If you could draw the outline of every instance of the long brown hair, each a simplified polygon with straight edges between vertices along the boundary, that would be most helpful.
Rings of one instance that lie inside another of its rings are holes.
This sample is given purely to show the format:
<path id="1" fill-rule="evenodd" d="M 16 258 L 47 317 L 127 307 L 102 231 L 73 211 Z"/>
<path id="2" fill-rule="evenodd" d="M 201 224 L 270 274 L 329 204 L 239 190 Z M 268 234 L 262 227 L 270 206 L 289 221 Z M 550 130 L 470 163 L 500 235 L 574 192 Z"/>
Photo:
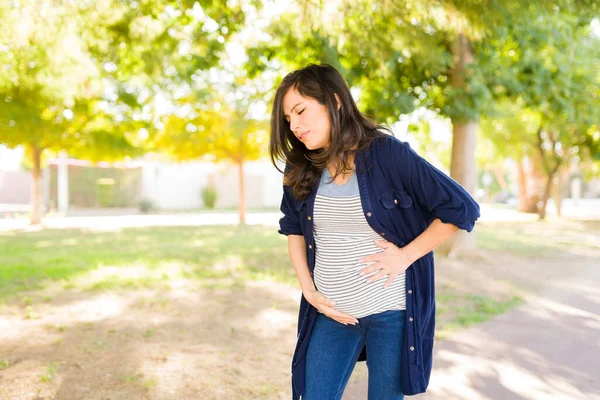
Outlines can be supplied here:
<path id="1" fill-rule="evenodd" d="M 387 135 L 382 130 L 390 132 L 389 128 L 374 123 L 359 111 L 353 99 L 349 88 L 341 74 L 332 66 L 325 64 L 311 64 L 303 68 L 292 72 L 283 78 L 275 94 L 271 119 L 270 148 L 270 155 L 272 162 L 278 170 L 284 174 L 284 185 L 291 187 L 294 198 L 305 199 L 318 183 L 323 170 L 332 160 L 337 167 L 334 179 L 340 174 L 351 170 L 349 163 L 349 155 L 364 151 L 376 138 Z M 315 99 L 321 104 L 326 106 L 331 125 L 330 144 L 328 149 L 309 150 L 291 131 L 289 122 L 285 119 L 283 107 L 283 98 L 291 87 L 303 96 Z M 286 163 L 285 171 L 281 171 L 276 163 L 280 160 Z M 338 109 L 336 93 L 342 106 Z"/>

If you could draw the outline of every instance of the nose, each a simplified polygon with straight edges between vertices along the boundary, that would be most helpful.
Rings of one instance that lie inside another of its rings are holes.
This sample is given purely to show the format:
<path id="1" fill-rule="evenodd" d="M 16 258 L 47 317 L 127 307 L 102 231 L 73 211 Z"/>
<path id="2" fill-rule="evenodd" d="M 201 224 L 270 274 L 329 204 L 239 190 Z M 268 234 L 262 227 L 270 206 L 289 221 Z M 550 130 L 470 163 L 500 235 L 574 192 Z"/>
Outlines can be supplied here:
<path id="1" fill-rule="evenodd" d="M 298 130 L 299 126 L 299 120 L 293 116 L 291 117 L 290 118 L 290 123 L 289 121 L 290 126 L 290 130 L 295 133 Z"/>

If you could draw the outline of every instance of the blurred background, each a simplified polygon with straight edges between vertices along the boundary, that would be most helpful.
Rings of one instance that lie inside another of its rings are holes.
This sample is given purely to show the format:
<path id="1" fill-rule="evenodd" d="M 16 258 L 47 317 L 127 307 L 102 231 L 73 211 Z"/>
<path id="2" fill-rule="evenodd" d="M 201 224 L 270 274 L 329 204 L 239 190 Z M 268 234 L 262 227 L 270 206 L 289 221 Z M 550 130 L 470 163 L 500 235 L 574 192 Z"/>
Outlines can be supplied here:
<path id="1" fill-rule="evenodd" d="M 468 0 L 464 1 L 404 0 L 191 1 L 183 0 L 0 0 L 0 398 L 130 398 L 266 398 L 290 398 L 289 365 L 294 345 L 299 287 L 287 255 L 286 238 L 276 234 L 283 179 L 268 157 L 269 118 L 274 90 L 284 75 L 309 63 L 330 63 L 346 77 L 361 111 L 392 128 L 394 134 L 460 183 L 482 204 L 482 218 L 474 233 L 457 235 L 440 250 L 437 262 L 439 367 L 427 398 L 587 399 L 600 393 L 599 382 L 583 359 L 586 334 L 600 327 L 600 66 L 600 4 L 594 0 Z M 367 369 L 361 364 L 355 370 L 347 396 L 363 396 Z M 542 330 L 549 335 L 528 346 L 526 341 Z M 575 331 L 584 332 L 579 342 L 563 343 Z M 556 325 L 568 316 L 578 318 L 570 325 Z M 474 365 L 454 377 L 457 365 Z M 564 358 L 551 349 L 564 345 Z M 522 349 L 506 359 L 507 349 Z"/>

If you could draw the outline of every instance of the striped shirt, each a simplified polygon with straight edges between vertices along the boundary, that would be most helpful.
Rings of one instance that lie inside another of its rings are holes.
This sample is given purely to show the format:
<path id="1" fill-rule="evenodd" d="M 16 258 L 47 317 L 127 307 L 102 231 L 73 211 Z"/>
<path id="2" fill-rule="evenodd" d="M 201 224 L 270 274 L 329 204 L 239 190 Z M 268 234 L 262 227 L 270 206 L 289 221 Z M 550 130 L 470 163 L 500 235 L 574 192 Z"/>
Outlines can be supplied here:
<path id="1" fill-rule="evenodd" d="M 323 172 L 315 200 L 313 216 L 316 257 L 314 272 L 315 287 L 325 296 L 335 301 L 337 310 L 359 318 L 390 310 L 405 310 L 405 272 L 400 273 L 387 289 L 383 289 L 387 276 L 369 284 L 366 279 L 375 273 L 360 277 L 359 270 L 372 263 L 361 264 L 357 262 L 361 257 L 384 251 L 373 242 L 383 238 L 371 228 L 364 217 L 356 175 L 354 172 L 349 181 L 341 186 L 331 181 L 331 176 L 326 167 Z"/>

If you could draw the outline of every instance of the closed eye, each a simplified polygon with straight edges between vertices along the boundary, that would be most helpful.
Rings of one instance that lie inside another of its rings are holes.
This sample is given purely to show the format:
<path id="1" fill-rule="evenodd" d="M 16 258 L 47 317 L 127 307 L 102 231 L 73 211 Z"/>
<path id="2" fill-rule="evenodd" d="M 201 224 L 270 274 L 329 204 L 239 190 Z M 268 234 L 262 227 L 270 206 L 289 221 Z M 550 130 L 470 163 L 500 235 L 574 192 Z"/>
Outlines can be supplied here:
<path id="1" fill-rule="evenodd" d="M 306 109 L 307 108 L 303 109 L 296 114 L 301 115 Z M 290 119 L 287 115 L 285 118 L 285 120 L 289 123 L 290 123 Z"/>

